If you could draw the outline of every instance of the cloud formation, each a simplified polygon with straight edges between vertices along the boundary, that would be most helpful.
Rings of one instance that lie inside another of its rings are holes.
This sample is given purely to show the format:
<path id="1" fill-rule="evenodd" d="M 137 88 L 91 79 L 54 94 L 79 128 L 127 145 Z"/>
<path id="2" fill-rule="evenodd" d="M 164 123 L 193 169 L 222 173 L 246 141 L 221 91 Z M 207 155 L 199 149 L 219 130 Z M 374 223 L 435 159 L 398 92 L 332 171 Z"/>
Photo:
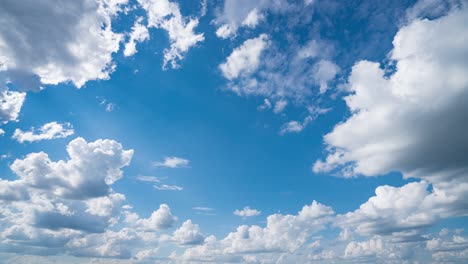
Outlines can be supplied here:
<path id="1" fill-rule="evenodd" d="M 23 131 L 20 129 L 16 129 L 12 137 L 14 139 L 21 143 L 28 142 L 32 142 L 44 140 L 48 140 L 60 138 L 65 138 L 74 134 L 73 126 L 69 123 L 65 123 L 61 124 L 56 122 L 51 122 L 43 125 L 36 131 L 34 127 L 29 130 L 31 131 Z"/>

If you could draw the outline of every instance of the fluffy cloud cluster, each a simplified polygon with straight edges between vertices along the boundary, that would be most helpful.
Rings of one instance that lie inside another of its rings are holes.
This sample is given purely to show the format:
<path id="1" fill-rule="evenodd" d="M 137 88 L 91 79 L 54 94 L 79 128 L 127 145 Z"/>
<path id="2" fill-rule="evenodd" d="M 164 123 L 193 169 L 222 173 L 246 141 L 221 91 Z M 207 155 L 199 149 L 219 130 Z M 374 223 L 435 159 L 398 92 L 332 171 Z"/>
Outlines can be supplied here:
<path id="1" fill-rule="evenodd" d="M 313 201 L 311 205 L 306 205 L 295 215 L 291 215 L 275 214 L 268 216 L 266 226 L 262 227 L 255 225 L 251 226 L 243 225 L 238 227 L 236 231 L 228 234 L 225 238 L 218 240 L 213 236 L 206 237 L 205 244 L 186 249 L 182 255 L 177 257 L 180 260 L 188 261 L 215 262 L 245 262 L 249 259 L 254 258 L 256 254 L 286 252 L 292 253 L 296 251 L 306 243 L 310 236 L 322 230 L 331 219 L 331 217 L 334 213 L 331 208 Z"/>
<path id="2" fill-rule="evenodd" d="M 62 124 L 55 122 L 52 122 L 45 124 L 38 129 L 38 134 L 33 127 L 30 131 L 23 131 L 19 129 L 16 129 L 12 137 L 21 143 L 27 142 L 31 142 L 43 140 L 47 140 L 59 138 L 64 138 L 73 135 L 74 131 L 70 123 L 66 123 Z"/>
<path id="3" fill-rule="evenodd" d="M 49 159 L 48 155 L 43 152 L 29 154 L 23 159 L 16 159 L 9 168 L 19 177 L 15 180 L 0 180 L 0 235 L 1 239 L 0 250 L 6 252 L 53 255 L 58 253 L 86 257 L 129 258 L 133 256 L 133 248 L 139 245 L 143 247 L 149 243 L 157 247 L 156 231 L 170 228 L 176 220 L 167 205 L 163 204 L 146 219 L 129 211 L 129 206 L 125 204 L 125 196 L 112 190 L 112 184 L 122 177 L 124 167 L 128 166 L 133 156 L 133 150 L 125 150 L 120 143 L 107 139 L 88 142 L 81 138 L 77 138 L 69 143 L 67 147 L 68 159 L 55 162 Z M 118 224 L 120 229 L 114 228 Z"/>
<path id="4" fill-rule="evenodd" d="M 24 89 L 37 89 L 41 84 L 56 84 L 69 81 L 78 87 L 83 86 L 88 80 L 107 79 L 114 68 L 112 61 L 112 54 L 118 51 L 122 35 L 112 32 L 111 18 L 120 11 L 120 6 L 126 3 L 126 0 L 116 1 L 101 1 L 87 0 L 82 2 L 70 1 L 64 1 L 59 5 L 52 2 L 22 1 L 2 1 L 0 11 L 0 60 L 1 70 L 6 72 L 7 79 Z"/>
<path id="5" fill-rule="evenodd" d="M 336 217 L 335 222 L 337 226 L 362 236 L 381 236 L 393 242 L 406 243 L 425 240 L 423 230 L 441 219 L 468 215 L 467 192 L 468 159 L 464 153 L 468 146 L 468 139 L 463 131 L 467 131 L 466 120 L 468 93 L 468 77 L 464 73 L 468 71 L 468 49 L 465 44 L 468 39 L 468 32 L 464 26 L 468 21 L 468 10 L 462 7 L 436 20 L 416 20 L 399 30 L 394 39 L 391 58 L 395 63 L 394 71 L 386 72 L 376 62 L 360 61 L 353 68 L 347 84 L 352 94 L 344 98 L 352 115 L 324 137 L 329 155 L 324 161 L 317 161 L 313 168 L 315 172 L 328 172 L 347 177 L 358 175 L 373 176 L 399 171 L 406 177 L 420 178 L 419 182 L 409 183 L 401 187 L 381 186 L 376 189 L 376 194 L 354 211 Z M 365 245 L 353 244 L 351 253 Z M 456 254 L 463 255 L 463 249 Z"/>
<path id="6" fill-rule="evenodd" d="M 468 95 L 468 62 L 468 48 L 465 44 L 468 39 L 468 31 L 464 25 L 468 22 L 468 8 L 453 11 L 448 15 L 435 20 L 417 20 L 399 30 L 393 41 L 394 47 L 390 57 L 396 62 L 395 69 L 387 78 L 385 71 L 379 68 L 379 64 L 367 61 L 358 62 L 353 68 L 349 81 L 349 88 L 352 93 L 344 99 L 352 113 L 351 117 L 336 126 L 325 138 L 329 154 L 325 161 L 317 161 L 314 165 L 314 172 L 333 172 L 344 176 L 362 175 L 369 176 L 385 174 L 392 171 L 401 171 L 405 177 L 415 177 L 425 180 L 433 186 L 431 193 L 418 198 L 432 199 L 432 210 L 436 210 L 442 217 L 466 215 L 468 186 L 466 179 L 468 172 L 468 160 L 465 153 L 468 148 L 468 139 L 463 131 L 468 129 L 466 116 Z M 428 220 L 422 215 L 418 215 L 421 221 Z M 441 204 L 447 205 L 441 212 Z M 417 196 L 420 191 L 409 195 Z"/>
<path id="7" fill-rule="evenodd" d="M 11 121 L 15 121 L 18 119 L 19 113 L 23 104 L 25 99 L 26 93 L 22 92 L 18 92 L 5 90 L 0 89 L 0 125 L 5 124 Z"/>
<path id="8" fill-rule="evenodd" d="M 148 27 L 162 28 L 167 31 L 170 42 L 170 49 L 165 49 L 164 54 L 164 63 L 163 68 L 165 68 L 169 62 L 172 68 L 178 68 L 178 63 L 184 56 L 184 55 L 188 50 L 199 42 L 203 41 L 204 37 L 203 33 L 196 34 L 194 31 L 198 24 L 198 18 L 193 18 L 187 19 L 182 16 L 178 3 L 167 0 L 137 0 L 147 13 Z"/>
<path id="9" fill-rule="evenodd" d="M 232 213 L 235 215 L 240 216 L 246 218 L 246 217 L 250 217 L 257 216 L 261 214 L 261 211 L 254 209 L 253 209 L 248 206 L 247 206 L 242 209 L 242 210 L 237 209 Z"/>

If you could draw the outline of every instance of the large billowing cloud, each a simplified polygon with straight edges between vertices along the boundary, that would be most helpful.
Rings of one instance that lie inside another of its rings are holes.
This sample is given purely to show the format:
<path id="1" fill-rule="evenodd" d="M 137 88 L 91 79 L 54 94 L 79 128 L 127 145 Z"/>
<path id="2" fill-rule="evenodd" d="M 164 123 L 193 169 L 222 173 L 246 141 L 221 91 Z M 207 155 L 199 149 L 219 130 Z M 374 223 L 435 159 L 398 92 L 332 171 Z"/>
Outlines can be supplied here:
<path id="1" fill-rule="evenodd" d="M 328 172 L 345 177 L 382 175 L 394 171 L 402 172 L 404 177 L 420 178 L 420 182 L 409 183 L 401 187 L 381 186 L 376 189 L 376 194 L 354 211 L 337 216 L 335 223 L 342 228 L 362 236 L 383 236 L 394 242 L 422 241 L 422 231 L 442 219 L 468 215 L 468 159 L 465 152 L 468 148 L 467 126 L 468 100 L 468 47 L 466 43 L 468 39 L 468 9 L 462 8 L 451 12 L 446 16 L 433 20 L 416 20 L 399 30 L 393 41 L 394 47 L 390 55 L 396 66 L 386 71 L 380 68 L 378 63 L 363 61 L 355 63 L 347 84 L 352 94 L 344 98 L 352 116 L 337 125 L 325 138 L 328 156 L 324 161 L 317 161 L 313 168 L 315 172 Z"/>
<path id="2" fill-rule="evenodd" d="M 87 142 L 82 138 L 76 138 L 67 145 L 68 160 L 52 161 L 45 152 L 29 153 L 24 159 L 17 159 L 10 165 L 11 169 L 17 176 L 17 180 L 0 180 L 0 235 L 1 239 L 0 248 L 1 252 L 18 252 L 30 254 L 42 254 L 53 255 L 66 252 L 71 255 L 88 257 L 131 258 L 134 247 L 143 246 L 149 243 L 155 247 L 157 246 L 156 231 L 170 228 L 176 219 L 171 213 L 170 208 L 164 204 L 147 219 L 129 211 L 131 207 L 125 205 L 126 199 L 124 195 L 113 190 L 111 185 L 123 176 L 123 168 L 129 165 L 133 155 L 133 150 L 125 150 L 120 143 L 109 139 Z"/>
<path id="3" fill-rule="evenodd" d="M 337 167 L 344 166 L 344 176 L 360 174 L 368 176 L 384 174 L 395 170 L 403 172 L 406 177 L 419 177 L 449 180 L 466 175 L 468 171 L 468 157 L 464 154 L 468 146 L 468 138 L 465 134 L 468 129 L 466 113 L 468 109 L 466 102 L 468 98 L 468 53 L 468 31 L 464 25 L 468 22 L 468 11 L 463 9 L 436 20 L 418 20 L 403 28 L 398 32 L 393 41 L 394 47 L 390 58 L 396 62 L 394 73 L 387 75 L 377 62 L 361 61 L 355 65 L 349 78 L 349 88 L 352 94 L 344 98 L 352 113 L 351 117 L 336 126 L 333 131 L 324 137 L 330 154 L 325 161 L 318 161 L 314 166 L 314 171 L 330 171 Z"/>
<path id="4" fill-rule="evenodd" d="M 118 51 L 122 35 L 113 32 L 111 22 L 113 16 L 117 14 L 120 5 L 125 4 L 127 0 L 115 1 L 95 1 L 91 0 L 79 1 L 12 1 L 8 0 L 1 3 L 0 14 L 0 61 L 1 69 L 8 79 L 25 89 L 37 89 L 40 84 L 56 84 L 69 81 L 79 88 L 90 80 L 107 79 L 114 68 L 111 54 Z"/>

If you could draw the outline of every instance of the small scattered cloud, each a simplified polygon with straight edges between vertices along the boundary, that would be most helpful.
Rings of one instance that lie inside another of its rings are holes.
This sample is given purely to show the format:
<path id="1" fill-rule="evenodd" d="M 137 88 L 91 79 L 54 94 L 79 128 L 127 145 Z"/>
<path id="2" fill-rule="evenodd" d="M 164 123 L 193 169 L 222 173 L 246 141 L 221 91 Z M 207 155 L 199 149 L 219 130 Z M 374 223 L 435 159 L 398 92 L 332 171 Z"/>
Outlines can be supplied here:
<path id="1" fill-rule="evenodd" d="M 45 124 L 36 130 L 33 126 L 29 131 L 23 131 L 19 129 L 16 129 L 12 137 L 14 139 L 21 143 L 28 142 L 32 142 L 44 140 L 48 140 L 61 138 L 65 138 L 74 134 L 73 126 L 69 123 L 63 123 L 63 124 L 55 122 L 51 122 L 46 124 Z"/>
<path id="2" fill-rule="evenodd" d="M 137 180 L 142 182 L 153 183 L 159 183 L 164 179 L 166 178 L 161 178 L 153 176 L 144 176 L 140 175 L 136 177 Z"/>
<path id="3" fill-rule="evenodd" d="M 247 206 L 242 209 L 241 210 L 237 209 L 232 213 L 235 215 L 240 216 L 244 218 L 250 217 L 257 216 L 261 214 L 261 211 L 254 209 L 253 209 L 248 206 Z"/>
<path id="4" fill-rule="evenodd" d="M 174 168 L 188 167 L 190 161 L 187 159 L 182 158 L 173 156 L 171 157 L 165 157 L 163 162 L 153 162 L 153 166 L 157 167 Z"/>
<path id="5" fill-rule="evenodd" d="M 154 188 L 158 190 L 167 191 L 182 191 L 183 189 L 183 187 L 176 185 L 171 185 L 164 184 L 160 185 L 154 185 Z"/>

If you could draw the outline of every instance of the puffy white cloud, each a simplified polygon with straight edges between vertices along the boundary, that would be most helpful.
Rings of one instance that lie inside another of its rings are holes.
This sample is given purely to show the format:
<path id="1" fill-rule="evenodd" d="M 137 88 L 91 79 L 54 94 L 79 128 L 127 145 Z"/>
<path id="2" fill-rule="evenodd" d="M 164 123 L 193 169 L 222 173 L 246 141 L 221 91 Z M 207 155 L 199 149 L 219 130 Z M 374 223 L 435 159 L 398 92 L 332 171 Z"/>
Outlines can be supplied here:
<path id="1" fill-rule="evenodd" d="M 344 255 L 346 257 L 356 257 L 368 255 L 374 255 L 382 253 L 384 249 L 383 250 L 383 245 L 382 240 L 378 239 L 371 239 L 371 240 L 359 242 L 351 241 L 346 247 Z"/>
<path id="2" fill-rule="evenodd" d="M 261 211 L 254 209 L 253 209 L 248 206 L 247 206 L 242 209 L 242 210 L 237 209 L 232 213 L 235 215 L 243 217 L 243 218 L 257 216 L 261 214 Z"/>
<path id="3" fill-rule="evenodd" d="M 26 97 L 26 93 L 13 91 L 5 90 L 0 89 L 0 125 L 4 124 L 11 121 L 17 121 L 20 111 Z"/>
<path id="4" fill-rule="evenodd" d="M 265 34 L 261 34 L 259 37 L 247 40 L 243 44 L 237 48 L 227 57 L 226 62 L 220 65 L 219 67 L 224 77 L 230 80 L 237 78 L 241 75 L 251 73 L 255 71 L 258 67 L 260 63 L 260 57 L 263 51 L 268 45 L 268 36 Z"/>
<path id="5" fill-rule="evenodd" d="M 111 185 L 122 176 L 122 168 L 129 165 L 134 150 L 125 150 L 118 142 L 111 140 L 99 140 L 89 143 L 78 137 L 67 145 L 68 159 L 55 162 L 50 160 L 47 154 L 43 152 L 29 154 L 23 159 L 17 159 L 10 166 L 11 170 L 19 177 L 15 180 L 0 180 L 0 218 L 0 236 L 1 240 L 0 247 L 3 252 L 15 252 L 25 254 L 43 254 L 52 255 L 67 252 L 72 255 L 83 256 L 95 256 L 118 257 L 127 256 L 127 253 L 117 254 L 114 248 L 119 246 L 126 250 L 122 243 L 113 241 L 115 236 L 109 228 L 119 222 L 119 218 L 122 211 L 122 205 L 125 201 L 125 196 L 112 190 Z M 76 242 L 88 237 L 103 238 L 109 246 L 88 246 L 89 250 L 84 250 L 85 246 L 79 246 Z M 103 231 L 106 235 L 102 236 Z"/>
<path id="6" fill-rule="evenodd" d="M 149 33 L 147 27 L 142 24 L 142 19 L 141 17 L 136 20 L 134 25 L 130 34 L 128 42 L 125 44 L 125 48 L 123 53 L 125 57 L 131 56 L 137 53 L 136 45 L 136 43 L 141 42 L 142 42 L 149 39 Z"/>
<path id="7" fill-rule="evenodd" d="M 328 171 L 343 164 L 351 175 L 358 174 L 369 176 L 383 174 L 397 170 L 402 172 L 407 177 L 419 177 L 430 178 L 432 182 L 438 182 L 437 178 L 447 180 L 466 175 L 468 168 L 464 150 L 468 148 L 468 139 L 464 135 L 466 119 L 462 113 L 467 111 L 465 102 L 468 95 L 468 78 L 465 73 L 468 69 L 468 48 L 465 44 L 468 38 L 468 32 L 465 26 L 467 20 L 467 9 L 455 11 L 444 17 L 434 20 L 418 20 L 400 29 L 393 41 L 394 47 L 391 58 L 396 61 L 395 72 L 388 77 L 376 62 L 361 61 L 354 66 L 349 81 L 349 89 L 354 93 L 344 98 L 353 115 L 344 122 L 337 125 L 325 138 L 330 154 L 325 162 L 317 162 L 314 166 L 315 171 Z"/>
<path id="8" fill-rule="evenodd" d="M 390 57 L 397 62 L 394 72 L 387 77 L 378 64 L 366 61 L 359 62 L 353 68 L 349 81 L 349 89 L 354 93 L 344 98 L 353 115 L 342 123 L 338 124 L 325 138 L 329 154 L 325 161 L 317 161 L 314 165 L 314 172 L 333 172 L 348 177 L 359 174 L 369 176 L 384 174 L 393 171 L 401 171 L 405 177 L 415 177 L 423 180 L 419 182 L 407 184 L 401 187 L 380 186 L 376 190 L 376 196 L 372 197 L 357 210 L 337 217 L 337 224 L 343 228 L 353 230 L 362 235 L 376 235 L 388 236 L 394 241 L 413 241 L 422 240 L 421 234 L 425 227 L 432 225 L 441 219 L 468 215 L 467 206 L 468 176 L 467 157 L 463 154 L 468 147 L 468 140 L 463 131 L 467 130 L 464 112 L 468 111 L 466 100 L 468 100 L 468 77 L 462 73 L 468 71 L 468 47 L 464 44 L 468 39 L 468 32 L 464 26 L 468 22 L 467 9 L 461 9 L 435 20 L 417 20 L 399 30 L 394 39 L 394 48 Z"/>
<path id="9" fill-rule="evenodd" d="M 38 129 L 38 133 L 37 134 L 33 126 L 30 131 L 23 131 L 19 129 L 16 129 L 12 137 L 21 143 L 27 142 L 31 142 L 43 140 L 48 140 L 52 139 L 63 138 L 73 135 L 74 131 L 72 125 L 69 123 L 65 123 L 61 124 L 56 122 L 51 122 L 46 124 L 45 124 Z"/>
<path id="10" fill-rule="evenodd" d="M 179 5 L 175 2 L 171 2 L 168 0 L 137 0 L 146 11 L 148 20 L 148 27 L 162 28 L 167 31 L 171 45 L 170 49 L 165 49 L 164 54 L 164 63 L 163 68 L 165 68 L 169 62 L 172 68 L 178 68 L 178 63 L 184 56 L 187 51 L 198 43 L 204 40 L 204 36 L 203 33 L 198 34 L 193 31 L 198 25 L 198 18 L 192 18 L 188 19 L 183 17 L 180 11 Z"/>
<path id="11" fill-rule="evenodd" d="M 190 161 L 187 159 L 182 158 L 173 156 L 171 157 L 165 157 L 163 162 L 153 162 L 153 166 L 158 167 L 174 168 L 187 167 Z"/>
<path id="12" fill-rule="evenodd" d="M 112 60 L 112 54 L 118 51 L 122 35 L 113 32 L 111 22 L 112 18 L 127 1 L 99 1 L 89 0 L 77 2 L 73 0 L 69 1 L 62 1 L 60 5 L 50 2 L 24 1 L 2 1 L 0 11 L 0 64 L 7 80 L 24 89 L 36 89 L 43 84 L 56 84 L 69 81 L 79 88 L 89 80 L 108 79 L 110 74 L 115 69 Z"/>
<path id="13" fill-rule="evenodd" d="M 0 136 L 3 136 L 5 133 L 6 132 L 2 129 L 0 129 Z"/>
<path id="14" fill-rule="evenodd" d="M 195 245 L 202 244 L 204 240 L 204 237 L 200 230 L 199 226 L 197 224 L 193 224 L 191 220 L 187 220 L 182 224 L 180 228 L 175 231 L 173 237 L 174 240 L 181 245 Z"/>
<path id="15" fill-rule="evenodd" d="M 169 206 L 165 204 L 161 204 L 158 210 L 153 211 L 149 218 L 140 218 L 137 214 L 133 213 L 127 213 L 125 221 L 136 228 L 146 231 L 153 231 L 158 230 L 167 229 L 173 226 L 178 217 L 173 216 Z"/>
<path id="16" fill-rule="evenodd" d="M 464 25 L 468 22 L 468 9 L 461 9 L 435 20 L 417 20 L 399 30 L 393 41 L 394 47 L 390 57 L 396 62 L 395 71 L 387 77 L 377 63 L 362 61 L 354 65 L 349 81 L 349 89 L 354 93 L 344 98 L 346 103 L 352 112 L 352 116 L 336 126 L 325 138 L 329 154 L 325 161 L 317 161 L 314 165 L 314 172 L 329 172 L 339 168 L 339 174 L 345 176 L 363 175 L 370 176 L 385 174 L 392 171 L 401 171 L 405 177 L 416 177 L 427 181 L 418 184 L 425 190 L 427 183 L 433 185 L 430 193 L 419 192 L 413 193 L 411 197 L 422 194 L 417 200 L 423 199 L 427 205 L 426 211 L 416 210 L 422 214 L 411 214 L 404 218 L 408 225 L 431 223 L 434 217 L 446 217 L 467 215 L 468 161 L 464 151 L 468 148 L 468 139 L 463 131 L 468 129 L 465 114 L 468 110 L 468 77 L 464 73 L 468 71 L 468 48 L 465 44 L 468 39 L 468 31 Z M 385 228 L 378 228 L 383 232 Z"/>
<path id="17" fill-rule="evenodd" d="M 11 166 L 12 171 L 18 176 L 20 181 L 33 188 L 42 189 L 51 191 L 54 195 L 78 199 L 85 197 L 100 197 L 108 194 L 110 190 L 109 186 L 122 177 L 122 168 L 129 165 L 133 154 L 133 150 L 124 150 L 121 144 L 112 140 L 99 140 L 89 143 L 82 138 L 73 139 L 66 148 L 70 158 L 66 161 L 63 160 L 56 162 L 51 161 L 46 153 L 42 152 L 28 154 L 25 159 L 16 159 Z"/>
<path id="18" fill-rule="evenodd" d="M 250 226 L 243 225 L 238 227 L 236 231 L 229 233 L 223 240 L 218 240 L 212 236 L 205 238 L 205 244 L 186 249 L 184 253 L 179 257 L 182 260 L 189 261 L 240 262 L 245 261 L 246 258 L 250 259 L 256 256 L 250 254 L 292 253 L 298 250 L 309 239 L 311 235 L 323 229 L 327 223 L 331 220 L 330 218 L 334 213 L 332 209 L 317 202 L 313 201 L 311 205 L 306 205 L 295 215 L 289 215 L 275 214 L 268 216 L 266 226 L 262 228 L 256 225 Z"/>

